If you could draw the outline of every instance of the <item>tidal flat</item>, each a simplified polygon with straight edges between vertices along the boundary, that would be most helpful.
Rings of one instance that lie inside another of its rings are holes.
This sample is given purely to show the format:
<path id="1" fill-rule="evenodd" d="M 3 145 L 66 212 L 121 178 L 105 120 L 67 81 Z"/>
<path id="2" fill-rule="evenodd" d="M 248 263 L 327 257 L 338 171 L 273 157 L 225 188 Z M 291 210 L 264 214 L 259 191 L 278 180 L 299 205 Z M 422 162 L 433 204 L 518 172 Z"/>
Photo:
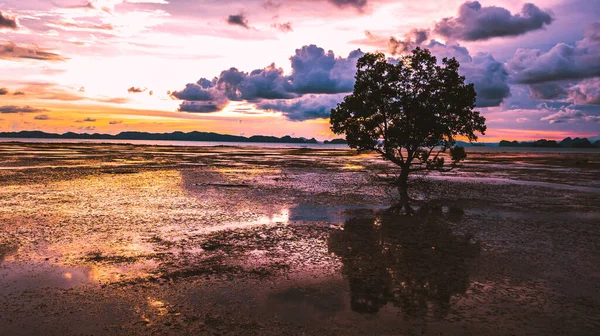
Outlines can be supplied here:
<path id="1" fill-rule="evenodd" d="M 388 183 L 396 168 L 374 155 L 345 150 L 236 147 L 185 147 L 95 144 L 0 143 L 0 335 L 597 335 L 600 325 L 600 152 L 471 152 L 465 164 L 450 173 L 416 176 L 410 181 L 415 215 L 405 217 L 394 206 L 398 201 L 397 193 Z"/>

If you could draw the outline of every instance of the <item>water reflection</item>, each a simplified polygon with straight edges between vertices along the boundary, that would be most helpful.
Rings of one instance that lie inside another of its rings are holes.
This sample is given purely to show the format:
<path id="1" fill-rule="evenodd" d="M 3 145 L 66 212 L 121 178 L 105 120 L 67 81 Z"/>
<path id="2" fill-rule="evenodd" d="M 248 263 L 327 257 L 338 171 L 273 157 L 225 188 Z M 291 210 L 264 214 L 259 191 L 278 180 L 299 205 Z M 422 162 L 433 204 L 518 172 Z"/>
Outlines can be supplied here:
<path id="1" fill-rule="evenodd" d="M 480 248 L 478 243 L 473 242 L 469 234 L 465 236 L 454 234 L 447 224 L 460 220 L 462 213 L 461 209 L 430 206 L 423 206 L 410 217 L 391 210 L 363 217 L 356 217 L 346 221 L 343 230 L 334 232 L 329 239 L 329 251 L 340 257 L 343 263 L 342 274 L 349 283 L 351 307 L 353 311 L 361 313 L 375 313 L 390 303 L 408 315 L 424 316 L 432 313 L 437 316 L 443 316 L 448 312 L 452 296 L 465 293 L 469 286 L 469 268 L 470 260 L 478 256 Z"/>

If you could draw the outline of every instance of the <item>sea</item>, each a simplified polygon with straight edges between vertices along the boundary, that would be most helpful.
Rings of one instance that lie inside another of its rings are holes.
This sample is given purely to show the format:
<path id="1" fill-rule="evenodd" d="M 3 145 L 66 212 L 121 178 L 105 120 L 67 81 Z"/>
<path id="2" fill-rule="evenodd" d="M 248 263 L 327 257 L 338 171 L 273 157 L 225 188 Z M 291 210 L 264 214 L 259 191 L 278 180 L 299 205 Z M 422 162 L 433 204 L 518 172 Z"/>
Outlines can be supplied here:
<path id="1" fill-rule="evenodd" d="M 18 142 L 21 143 L 41 143 L 56 144 L 60 143 L 69 144 L 123 144 L 142 145 L 165 146 L 200 147 L 214 147 L 218 146 L 233 147 L 279 148 L 289 148 L 332 149 L 350 149 L 346 144 L 325 144 L 321 143 L 315 144 L 291 143 L 270 143 L 248 142 L 222 142 L 200 141 L 181 141 L 159 140 L 126 140 L 104 139 L 55 139 L 33 138 L 0 138 L 0 143 Z M 562 153 L 599 153 L 600 149 L 594 148 L 590 149 L 572 148 L 546 148 L 524 147 L 508 147 L 486 146 L 465 146 L 466 152 L 490 152 L 499 153 L 503 152 L 514 153 L 518 153 L 522 152 L 527 153 Z"/>

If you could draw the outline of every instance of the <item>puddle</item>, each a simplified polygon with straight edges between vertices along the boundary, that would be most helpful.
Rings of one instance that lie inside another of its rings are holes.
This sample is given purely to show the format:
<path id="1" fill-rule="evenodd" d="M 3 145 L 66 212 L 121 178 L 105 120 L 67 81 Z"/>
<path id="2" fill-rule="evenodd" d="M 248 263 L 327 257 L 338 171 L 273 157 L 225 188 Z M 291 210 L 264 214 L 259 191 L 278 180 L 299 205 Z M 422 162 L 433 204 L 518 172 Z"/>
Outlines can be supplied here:
<path id="1" fill-rule="evenodd" d="M 494 210 L 496 209 L 467 209 L 465 209 L 465 214 L 480 215 L 494 217 L 502 219 L 531 220 L 567 221 L 574 220 L 600 220 L 600 213 L 596 212 L 546 212 L 524 211 Z"/>
<path id="2" fill-rule="evenodd" d="M 454 176 L 428 176 L 427 179 L 440 180 L 447 180 L 451 181 L 456 180 L 462 182 L 480 183 L 497 184 L 507 184 L 526 185 L 539 187 L 556 189 L 574 191 L 593 193 L 600 193 L 600 188 L 593 187 L 577 186 L 564 184 L 544 182 L 517 180 L 505 178 L 472 177 Z"/>
<path id="3" fill-rule="evenodd" d="M 261 216 L 258 219 L 250 221 L 237 221 L 211 227 L 203 228 L 190 232 L 194 234 L 204 234 L 227 230 L 231 230 L 249 228 L 260 226 L 269 226 L 285 224 L 289 224 L 295 222 L 307 222 L 337 224 L 341 224 L 347 219 L 357 214 L 366 212 L 370 213 L 373 211 L 385 209 L 388 206 L 368 205 L 325 206 L 306 203 L 302 203 L 293 206 L 285 207 L 278 212 L 269 215 Z"/>
<path id="4" fill-rule="evenodd" d="M 122 265 L 100 264 L 88 264 L 84 266 L 65 266 L 48 262 L 37 263 L 25 262 L 6 262 L 0 266 L 0 294 L 7 294 L 17 292 L 47 288 L 69 289 L 85 285 L 91 285 L 98 286 L 130 279 L 137 279 L 149 276 L 148 270 L 155 268 L 157 264 L 154 262 L 147 262 Z"/>

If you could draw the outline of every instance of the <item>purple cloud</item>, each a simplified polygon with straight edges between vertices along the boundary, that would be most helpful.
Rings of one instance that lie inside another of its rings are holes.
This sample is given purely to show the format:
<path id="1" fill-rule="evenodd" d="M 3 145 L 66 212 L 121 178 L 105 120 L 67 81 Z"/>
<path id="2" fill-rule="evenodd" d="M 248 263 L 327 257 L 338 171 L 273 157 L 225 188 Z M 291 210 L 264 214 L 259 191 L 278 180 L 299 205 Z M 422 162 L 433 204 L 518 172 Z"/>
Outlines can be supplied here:
<path id="1" fill-rule="evenodd" d="M 0 29 L 17 29 L 17 23 L 16 19 L 5 16 L 0 11 Z"/>
<path id="2" fill-rule="evenodd" d="M 22 106 L 17 106 L 9 105 L 7 106 L 0 106 L 0 113 L 8 114 L 19 113 L 30 113 L 43 112 L 47 112 L 50 111 L 46 109 L 36 108 L 32 107 L 28 105 Z"/>
<path id="3" fill-rule="evenodd" d="M 485 40 L 496 37 L 516 36 L 524 34 L 528 32 L 540 29 L 545 25 L 551 24 L 554 20 L 551 12 L 542 10 L 532 3 L 526 3 L 519 14 L 512 15 L 509 11 L 504 8 L 494 6 L 484 7 L 477 1 L 468 1 L 460 6 L 458 16 L 456 17 L 445 18 L 435 26 L 434 32 L 440 35 L 450 39 L 470 41 Z"/>
<path id="4" fill-rule="evenodd" d="M 248 22 L 248 20 L 245 15 L 246 14 L 241 13 L 240 14 L 234 15 L 229 15 L 228 19 L 227 20 L 228 24 L 233 25 L 235 25 L 243 27 L 247 29 L 250 29 Z"/>

